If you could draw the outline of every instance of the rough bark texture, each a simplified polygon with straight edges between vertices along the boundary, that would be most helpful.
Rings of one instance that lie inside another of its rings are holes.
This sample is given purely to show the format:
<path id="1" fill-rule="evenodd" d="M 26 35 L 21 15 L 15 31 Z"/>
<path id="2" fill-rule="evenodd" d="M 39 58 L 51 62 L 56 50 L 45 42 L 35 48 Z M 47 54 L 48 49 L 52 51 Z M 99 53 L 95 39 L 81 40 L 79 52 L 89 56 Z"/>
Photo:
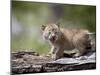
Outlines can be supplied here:
<path id="1" fill-rule="evenodd" d="M 23 74 L 32 73 L 36 73 L 51 72 L 55 72 L 68 71 L 81 70 L 94 69 L 96 68 L 95 53 L 96 52 L 90 52 L 87 54 L 83 56 L 77 58 L 65 57 L 62 58 L 55 61 L 53 60 L 49 57 L 44 57 L 39 55 L 38 53 L 34 52 L 28 52 L 23 51 L 19 52 L 11 53 L 11 60 L 12 58 L 11 62 L 11 66 L 12 74 Z M 63 55 L 66 56 L 66 55 L 67 54 Z"/>

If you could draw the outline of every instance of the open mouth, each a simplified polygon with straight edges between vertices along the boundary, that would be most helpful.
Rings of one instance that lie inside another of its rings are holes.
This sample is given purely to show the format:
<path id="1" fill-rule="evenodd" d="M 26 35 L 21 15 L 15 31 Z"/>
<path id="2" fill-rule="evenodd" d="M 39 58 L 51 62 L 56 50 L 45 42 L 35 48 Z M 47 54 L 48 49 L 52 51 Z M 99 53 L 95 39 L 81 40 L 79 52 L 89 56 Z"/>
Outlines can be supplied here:
<path id="1" fill-rule="evenodd" d="M 50 41 L 54 43 L 56 41 L 56 37 L 55 36 L 51 38 Z"/>

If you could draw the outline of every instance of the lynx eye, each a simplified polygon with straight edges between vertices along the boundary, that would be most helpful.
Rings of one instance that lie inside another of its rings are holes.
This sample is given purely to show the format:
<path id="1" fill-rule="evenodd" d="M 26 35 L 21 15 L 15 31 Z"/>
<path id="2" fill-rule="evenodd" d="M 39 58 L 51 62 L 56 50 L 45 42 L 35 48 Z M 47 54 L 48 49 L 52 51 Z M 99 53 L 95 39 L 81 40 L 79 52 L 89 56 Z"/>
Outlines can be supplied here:
<path id="1" fill-rule="evenodd" d="M 51 34 L 50 30 L 48 33 L 49 34 Z"/>
<path id="2" fill-rule="evenodd" d="M 55 32 L 56 35 L 58 32 Z"/>

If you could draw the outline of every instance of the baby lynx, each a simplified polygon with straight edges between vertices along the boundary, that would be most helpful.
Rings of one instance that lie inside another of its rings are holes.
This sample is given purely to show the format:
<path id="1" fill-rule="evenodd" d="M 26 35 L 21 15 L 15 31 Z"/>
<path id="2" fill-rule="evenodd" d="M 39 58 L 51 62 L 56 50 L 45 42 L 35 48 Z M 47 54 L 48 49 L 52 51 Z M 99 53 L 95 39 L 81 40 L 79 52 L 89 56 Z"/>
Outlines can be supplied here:
<path id="1" fill-rule="evenodd" d="M 63 55 L 65 49 L 67 52 L 71 51 L 75 51 L 76 49 L 76 51 L 73 55 L 73 57 L 77 57 L 83 55 L 86 51 L 86 50 L 91 48 L 91 42 L 90 35 L 93 34 L 88 31 L 89 30 L 81 29 L 70 29 L 60 28 L 58 24 L 49 24 L 45 26 L 45 24 L 44 26 L 43 24 L 41 28 L 43 32 L 43 39 L 47 40 L 51 46 L 51 50 L 50 53 L 52 58 L 56 60 L 57 59 L 61 58 Z"/>

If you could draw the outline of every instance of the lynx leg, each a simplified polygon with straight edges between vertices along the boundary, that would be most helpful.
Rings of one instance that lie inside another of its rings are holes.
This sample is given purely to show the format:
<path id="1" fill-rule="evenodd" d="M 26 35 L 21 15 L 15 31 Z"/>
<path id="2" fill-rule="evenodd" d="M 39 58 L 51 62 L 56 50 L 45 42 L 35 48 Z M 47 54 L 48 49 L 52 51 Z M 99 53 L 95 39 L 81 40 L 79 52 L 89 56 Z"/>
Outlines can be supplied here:
<path id="1" fill-rule="evenodd" d="M 57 51 L 58 49 L 53 46 L 52 47 L 49 53 L 49 57 L 50 55 L 52 59 L 56 60 L 57 58 Z"/>
<path id="2" fill-rule="evenodd" d="M 56 60 L 62 57 L 63 57 L 64 50 L 59 49 L 58 48 L 52 56 L 53 59 Z"/>
<path id="3" fill-rule="evenodd" d="M 57 49 L 53 46 L 51 49 L 50 54 L 54 54 L 56 50 Z"/>
<path id="4" fill-rule="evenodd" d="M 78 51 L 77 51 L 75 55 L 74 53 L 74 57 L 78 57 L 83 55 L 86 51 L 85 48 L 80 47 L 79 49 L 78 47 Z"/>

